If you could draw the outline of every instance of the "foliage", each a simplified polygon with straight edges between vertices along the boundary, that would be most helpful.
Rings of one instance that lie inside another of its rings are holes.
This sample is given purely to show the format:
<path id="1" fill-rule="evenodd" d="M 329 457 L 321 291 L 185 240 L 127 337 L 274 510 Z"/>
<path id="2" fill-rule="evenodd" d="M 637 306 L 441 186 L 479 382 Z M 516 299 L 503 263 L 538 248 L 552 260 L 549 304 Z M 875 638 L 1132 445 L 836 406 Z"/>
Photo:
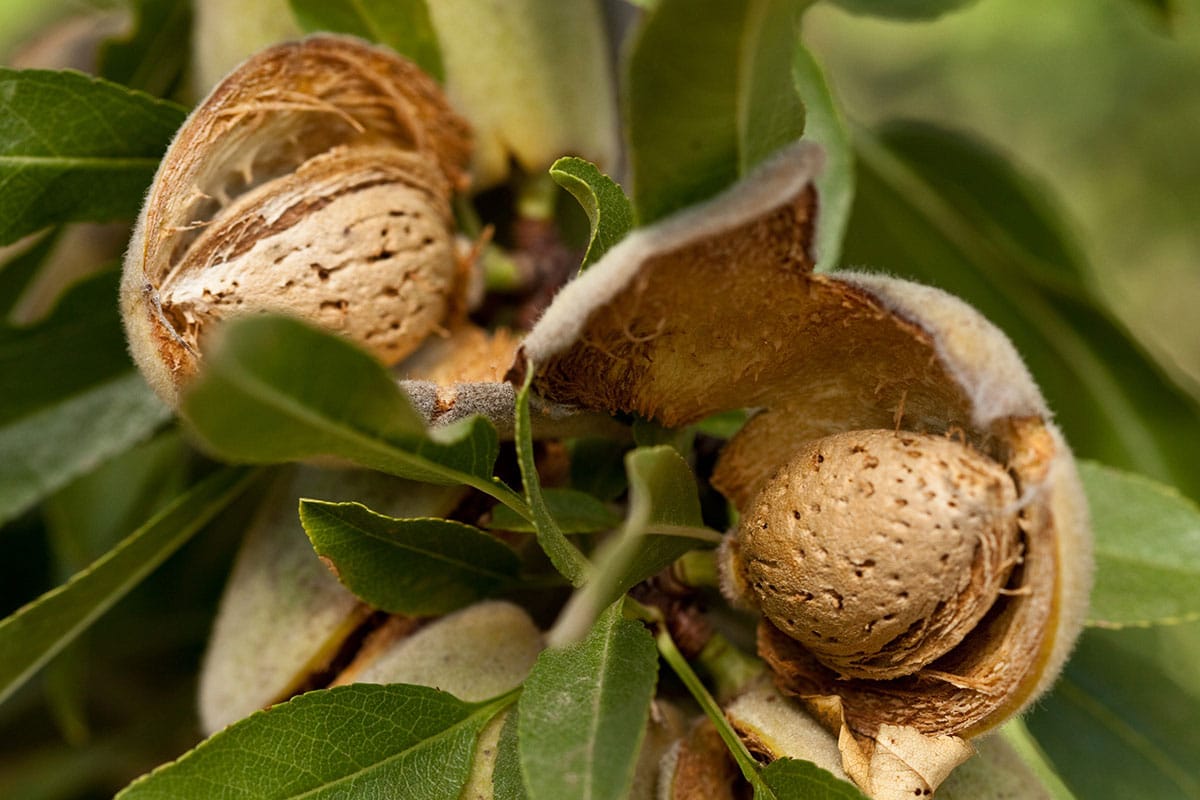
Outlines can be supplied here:
<path id="1" fill-rule="evenodd" d="M 638 786 L 658 701 L 701 707 L 756 798 L 861 798 L 856 788 L 807 762 L 783 758 L 765 766 L 751 756 L 707 688 L 725 678 L 704 651 L 684 653 L 661 608 L 633 600 L 679 559 L 703 566 L 735 515 L 709 482 L 713 450 L 747 420 L 736 411 L 676 432 L 622 416 L 619 436 L 546 441 L 532 365 L 526 365 L 508 429 L 480 416 L 431 428 L 390 371 L 348 341 L 282 316 L 230 320 L 206 346 L 203 371 L 182 396 L 179 424 L 133 371 L 123 339 L 111 268 L 76 281 L 56 247 L 77 222 L 132 222 L 164 151 L 183 118 L 191 4 L 136 0 L 129 34 L 99 46 L 96 73 L 0 68 L 0 246 L 0 411 L 0 533 L 10 564 L 0 631 L 0 795 L 55 798 L 120 793 L 120 797 L 315 797 L 389 795 L 451 797 L 482 784 L 501 798 L 623 797 Z M 912 119 L 868 126 L 848 118 L 819 59 L 800 40 L 807 0 L 649 0 L 619 8 L 635 19 L 621 48 L 625 162 L 596 165 L 565 149 L 547 164 L 560 218 L 547 221 L 556 247 L 572 243 L 571 271 L 589 268 L 638 228 L 708 200 L 801 136 L 825 148 L 816 239 L 820 270 L 865 264 L 940 286 L 968 300 L 1014 339 L 1078 455 L 1096 529 L 1097 574 L 1088 629 L 1058 686 L 1011 736 L 1025 761 L 1061 796 L 1200 798 L 1200 682 L 1187 666 L 1200 657 L 1200 508 L 1200 406 L 1100 299 L 1092 265 L 1049 188 L 998 147 L 1005 134 Z M 192 733 L 190 694 L 213 603 L 248 512 L 261 500 L 254 465 L 301 461 L 334 471 L 349 462 L 406 479 L 476 490 L 448 518 L 384 516 L 359 503 L 303 498 L 295 516 L 315 551 L 360 604 L 356 633 L 297 669 L 297 694 L 198 743 Z M 415 684 L 333 686 L 339 670 L 384 642 L 383 613 L 432 619 L 497 596 L 521 605 L 548 630 L 545 648 L 519 689 L 474 703 Z M 352 33 L 396 50 L 446 81 L 442 48 L 426 2 L 283 2 L 302 30 Z M 519 264 L 546 256 L 521 235 L 504 198 L 538 186 L 539 176 L 514 174 L 502 191 L 460 198 L 463 221 L 480 217 Z M 836 1 L 853 14 L 925 21 L 970 7 L 964 0 Z M 38 280 L 53 283 L 58 302 L 40 321 L 19 324 L 12 312 Z M 539 286 L 525 297 L 490 297 L 479 312 L 502 324 L 537 306 Z M 528 41 L 547 72 L 556 70 L 556 41 Z M 1158 19 L 1176 20 L 1173 2 L 1138 2 Z M 183 605 L 185 620 L 168 624 L 161 609 Z M 745 620 L 721 618 L 744 638 L 753 637 Z M 146 697 L 164 711 L 143 715 Z M 118 253 L 94 254 L 110 267 Z"/>

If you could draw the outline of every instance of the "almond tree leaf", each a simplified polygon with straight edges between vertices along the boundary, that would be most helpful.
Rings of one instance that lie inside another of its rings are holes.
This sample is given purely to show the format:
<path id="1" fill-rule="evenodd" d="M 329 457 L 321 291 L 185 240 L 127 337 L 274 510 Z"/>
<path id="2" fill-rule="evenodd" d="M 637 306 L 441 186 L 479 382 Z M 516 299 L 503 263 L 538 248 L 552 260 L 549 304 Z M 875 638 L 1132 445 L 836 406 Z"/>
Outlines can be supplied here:
<path id="1" fill-rule="evenodd" d="M 621 517 L 593 495 L 575 489 L 543 488 L 542 495 L 549 513 L 564 534 L 591 533 L 613 529 L 622 523 Z M 498 505 L 493 511 L 489 527 L 493 529 L 524 533 L 535 533 L 536 529 L 532 522 L 524 518 L 508 507 Z"/>
<path id="2" fill-rule="evenodd" d="M 101 79 L 69 71 L 19 70 L 0 68 L 0 244 L 6 244 L 50 224 L 71 221 L 110 221 L 135 217 L 163 153 L 186 114 L 181 107 Z"/>
<path id="3" fill-rule="evenodd" d="M 517 396 L 514 424 L 515 429 L 514 436 L 526 503 L 531 513 L 529 519 L 536 531 L 537 540 L 555 568 L 575 586 L 582 585 L 590 569 L 590 564 L 580 551 L 567 539 L 551 511 L 542 492 L 534 455 L 529 401 L 531 380 L 535 370 L 529 367 L 524 385 Z"/>
<path id="4" fill-rule="evenodd" d="M 521 560 L 513 550 L 494 537 L 474 527 L 454 521 L 433 518 L 399 519 L 378 514 L 357 503 L 332 503 L 305 499 L 300 502 L 300 519 L 317 553 L 326 560 L 342 583 L 367 604 L 394 614 L 436 615 L 449 613 L 487 596 L 517 580 Z"/>
<path id="5" fill-rule="evenodd" d="M 584 159 L 572 156 L 558 159 L 550 168 L 550 174 L 554 181 L 573 195 L 583 209 L 589 221 L 590 231 L 588 246 L 581 263 L 581 271 L 599 259 L 609 249 L 623 238 L 635 225 L 634 212 L 631 202 L 617 183 L 592 163 Z"/>
<path id="6" fill-rule="evenodd" d="M 764 800 L 769 797 L 775 800 L 867 800 L 865 796 L 854 786 L 809 762 L 786 758 L 782 758 L 774 761 L 760 772 L 762 783 L 770 789 L 770 794 L 760 790 L 755 791 L 754 798 Z"/>
<path id="7" fill-rule="evenodd" d="M 1076 250 L 1031 182 L 981 144 L 959 133 L 925 124 L 909 123 L 887 127 L 880 138 L 865 133 L 857 138 L 858 172 L 855 205 L 847 235 L 844 259 L 938 286 L 965 299 L 1006 332 L 1026 360 L 1077 454 L 1174 484 L 1193 497 L 1200 497 L 1200 473 L 1195 468 L 1195 442 L 1200 440 L 1200 405 L 1173 385 L 1082 285 L 1083 267 L 1073 261 Z"/>
<path id="8" fill-rule="evenodd" d="M 444 70 L 438 39 L 430 18 L 429 10 L 424 0 L 288 0 L 300 26 L 309 32 L 326 31 L 352 34 L 387 46 L 414 62 L 430 75 L 440 81 L 444 80 Z"/>
<path id="9" fill-rule="evenodd" d="M 48 592 L 0 622 L 0 701 L 6 698 L 36 671 L 125 595 L 245 489 L 254 477 L 254 472 L 240 468 L 226 468 L 210 476 L 184 494 L 89 567 L 73 576 L 70 581 Z"/>
<path id="10" fill-rule="evenodd" d="M 60 230 L 56 228 L 32 235 L 25 240 L 4 248 L 0 248 L 0 320 L 8 320 L 17 306 L 23 292 L 41 268 L 52 251 L 57 241 Z"/>
<path id="11" fill-rule="evenodd" d="M 815 247 L 818 271 L 827 271 L 838 267 L 844 236 L 852 208 L 854 192 L 854 154 L 850 135 L 840 109 L 832 94 L 820 65 L 803 45 L 798 43 L 795 48 L 792 72 L 794 83 L 806 110 L 804 137 L 820 144 L 825 154 L 824 168 L 815 180 L 819 198 Z"/>
<path id="12" fill-rule="evenodd" d="M 722 0 L 661 0 L 647 13 L 630 51 L 625 86 L 627 128 L 634 203 L 640 224 L 648 224 L 668 214 L 711 197 L 734 182 L 779 147 L 800 137 L 804 126 L 804 109 L 792 79 L 792 61 L 798 39 L 798 16 L 807 0 L 754 0 L 732 3 Z"/>
<path id="13" fill-rule="evenodd" d="M 525 503 L 512 491 L 490 477 L 499 448 L 496 430 L 487 420 L 477 417 L 431 432 L 387 370 L 372 357 L 342 337 L 317 330 L 290 318 L 259 315 L 226 322 L 205 355 L 205 367 L 184 393 L 180 409 L 206 447 L 227 460 L 254 463 L 297 461 L 320 455 L 335 455 L 392 475 L 432 483 L 469 485 L 523 509 Z"/>
<path id="14" fill-rule="evenodd" d="M 1113 628 L 1200 619 L 1200 508 L 1174 490 L 1137 475 L 1130 474 L 1085 461 L 1079 466 L 1089 500 L 1096 542 L 1097 579 L 1091 596 L 1090 625 Z"/>
<path id="15" fill-rule="evenodd" d="M 620 800 L 628 791 L 642 740 L 657 677 L 657 656 L 652 637 L 640 622 L 623 618 L 618 604 L 603 614 L 585 640 L 564 648 L 543 651 L 527 679 L 518 706 L 518 747 L 524 783 L 532 800 L 563 800 L 586 797 L 592 800 Z"/>
<path id="16" fill-rule="evenodd" d="M 188 61 L 192 16 L 192 3 L 175 0 L 137 0 L 133 3 L 136 23 L 132 31 L 121 39 L 110 40 L 102 46 L 99 58 L 99 74 L 105 79 L 161 97 L 166 96 L 178 82 Z"/>
<path id="17" fill-rule="evenodd" d="M 139 779 L 116 796 L 122 800 L 213 798 L 266 800 L 403 796 L 411 800 L 440 800 L 457 797 L 468 776 L 477 735 L 486 723 L 512 700 L 508 696 L 475 704 L 465 703 L 444 692 L 422 686 L 357 684 L 303 694 L 288 702 L 257 713 L 212 736 L 179 759 Z"/>
<path id="18" fill-rule="evenodd" d="M 636 584 L 656 574 L 686 552 L 719 545 L 720 535 L 704 526 L 696 482 L 689 466 L 674 447 L 662 445 L 634 449 L 625 456 L 630 488 L 630 507 L 628 516 L 618 535 L 598 553 L 596 567 L 587 584 L 569 600 L 548 638 L 551 643 L 562 644 L 578 641 L 592 626 L 597 616 Z"/>
<path id="19" fill-rule="evenodd" d="M 1143 647 L 1149 631 L 1107 631 L 1094 629 L 1086 631 L 1055 689 L 1026 719 L 1027 725 L 1069 789 L 1079 798 L 1103 800 L 1143 797 L 1159 800 L 1195 800 L 1200 797 L 1200 776 L 1196 769 L 1200 756 L 1200 696 L 1194 690 L 1176 682 L 1163 665 L 1181 657 L 1178 651 L 1166 651 L 1155 656 Z"/>
<path id="20" fill-rule="evenodd" d="M 834 4 L 854 14 L 877 16 L 901 20 L 911 20 L 932 19 L 953 11 L 961 9 L 977 1 L 975 0 L 833 0 Z"/>
<path id="21" fill-rule="evenodd" d="M 518 743 L 519 710 L 514 707 L 509 711 L 504 723 L 497 746 L 497 754 L 493 774 L 494 800 L 528 800 L 529 797 L 521 771 Z"/>

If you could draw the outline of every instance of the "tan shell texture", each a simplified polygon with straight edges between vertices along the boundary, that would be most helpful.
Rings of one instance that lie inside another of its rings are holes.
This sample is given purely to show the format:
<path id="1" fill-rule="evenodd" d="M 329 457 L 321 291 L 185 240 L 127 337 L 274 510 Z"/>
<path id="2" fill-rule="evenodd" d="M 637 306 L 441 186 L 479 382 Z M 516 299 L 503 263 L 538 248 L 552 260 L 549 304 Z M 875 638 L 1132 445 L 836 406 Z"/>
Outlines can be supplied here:
<path id="1" fill-rule="evenodd" d="M 453 113 L 437 85 L 414 65 L 387 51 L 347 37 L 319 36 L 262 51 L 225 78 L 185 122 L 160 165 L 126 257 L 121 293 L 122 312 L 134 358 L 158 394 L 172 404 L 181 384 L 195 372 L 203 337 L 214 321 L 253 310 L 286 313 L 353 337 L 389 364 L 402 359 L 442 325 L 461 283 L 449 200 L 454 191 L 465 186 L 470 137 L 466 124 Z"/>
<path id="2" fill-rule="evenodd" d="M 728 594 L 763 611 L 759 647 L 784 693 L 800 698 L 840 739 L 846 772 L 877 797 L 930 790 L 970 752 L 960 739 L 982 733 L 1024 708 L 1053 682 L 1082 627 L 1092 572 L 1090 526 L 1074 461 L 1027 370 L 1005 336 L 969 306 L 941 291 L 882 276 L 814 273 L 810 247 L 817 200 L 810 182 L 821 161 L 818 150 L 802 144 L 783 151 L 721 196 L 631 234 L 563 291 L 522 345 L 535 367 L 534 388 L 549 401 L 644 416 L 671 427 L 688 424 L 720 411 L 748 407 L 755 415 L 725 447 L 712 480 L 743 513 L 743 525 L 723 545 Z"/>

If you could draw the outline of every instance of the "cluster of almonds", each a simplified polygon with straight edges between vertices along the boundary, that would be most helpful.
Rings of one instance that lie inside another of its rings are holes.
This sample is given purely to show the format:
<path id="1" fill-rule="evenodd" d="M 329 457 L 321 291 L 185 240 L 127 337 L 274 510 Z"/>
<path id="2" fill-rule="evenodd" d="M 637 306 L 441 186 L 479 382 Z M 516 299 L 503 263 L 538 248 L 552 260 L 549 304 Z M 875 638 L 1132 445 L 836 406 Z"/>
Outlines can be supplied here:
<path id="1" fill-rule="evenodd" d="M 935 290 L 873 275 L 814 275 L 811 252 L 819 151 L 803 144 L 786 149 L 719 197 L 635 232 L 564 289 L 521 343 L 512 374 L 534 364 L 533 385 L 544 407 L 637 414 L 675 428 L 724 410 L 756 408 L 750 422 L 724 447 L 712 480 L 742 514 L 721 550 L 725 591 L 732 601 L 760 611 L 759 648 L 781 692 L 798 699 L 830 734 L 797 736 L 768 731 L 770 718 L 806 732 L 813 722 L 769 713 L 751 696 L 730 716 L 768 755 L 810 758 L 850 777 L 874 798 L 925 796 L 972 751 L 964 740 L 993 728 L 1028 704 L 1053 681 L 1082 625 L 1092 566 L 1086 510 L 1071 456 L 1028 373 L 1006 338 L 964 303 Z M 455 255 L 449 197 L 464 184 L 469 134 L 431 80 L 396 56 L 345 38 L 317 37 L 265 51 L 225 79 L 185 125 L 160 168 L 127 260 L 121 297 L 132 350 L 152 385 L 171 402 L 195 370 L 211 323 L 239 312 L 282 311 L 352 336 L 391 364 L 410 354 L 455 308 L 464 270 Z M 204 674 L 205 722 L 213 729 L 301 688 L 364 620 L 364 610 L 311 565 L 283 568 L 276 546 L 235 572 Z M 430 390 L 508 426 L 513 387 L 491 379 Z M 677 798 L 716 790 L 687 765 L 705 761 L 703 735 L 676 746 L 665 779 Z M 280 630 L 279 605 L 300 603 L 311 632 L 265 648 L 251 608 L 270 630 Z M 441 486 L 421 514 L 446 514 L 456 500 Z M 264 651 L 286 651 L 273 672 L 263 668 Z M 283 602 L 297 574 L 308 588 Z M 397 681 L 358 664 L 355 674 Z M 310 601 L 327 612 L 315 620 Z"/>

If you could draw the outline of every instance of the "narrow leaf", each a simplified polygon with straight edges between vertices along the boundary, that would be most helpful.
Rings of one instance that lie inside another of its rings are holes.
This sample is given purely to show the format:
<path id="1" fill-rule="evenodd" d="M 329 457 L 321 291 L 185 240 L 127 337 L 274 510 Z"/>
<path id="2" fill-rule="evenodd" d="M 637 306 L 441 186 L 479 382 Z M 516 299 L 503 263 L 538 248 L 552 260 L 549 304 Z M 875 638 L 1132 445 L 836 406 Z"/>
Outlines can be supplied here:
<path id="1" fill-rule="evenodd" d="M 51 224 L 78 220 L 103 221 L 133 218 L 169 141 L 185 116 L 183 108 L 112 83 L 72 72 L 0 69 L 0 245 Z"/>
<path id="2" fill-rule="evenodd" d="M 661 0 L 648 12 L 631 49 L 625 88 L 629 149 L 635 205 L 641 225 L 712 196 L 731 184 L 779 147 L 800 137 L 804 124 L 804 109 L 792 80 L 792 58 L 798 38 L 797 19 L 805 0 L 750 0 L 733 4 L 724 0 Z"/>
<path id="3" fill-rule="evenodd" d="M 371 606 L 393 613 L 416 615 L 437 615 L 451 612 L 485 597 L 515 580 L 521 564 L 516 552 L 494 537 L 467 524 L 435 518 L 399 519 L 377 514 L 358 503 L 330 503 L 314 500 L 301 500 L 300 519 L 318 555 L 322 556 L 344 585 Z"/>
<path id="4" fill-rule="evenodd" d="M 229 321 L 205 356 L 205 368 L 184 395 L 180 408 L 206 446 L 227 460 L 255 463 L 296 461 L 319 455 L 335 455 L 396 476 L 433 483 L 469 485 L 523 509 L 524 504 L 512 491 L 490 478 L 498 450 L 498 437 L 493 425 L 478 417 L 427 434 L 423 421 L 389 373 L 375 359 L 340 336 L 315 330 L 292 319 L 262 315 Z"/>
<path id="5" fill-rule="evenodd" d="M 255 474 L 243 469 L 227 468 L 202 481 L 89 567 L 76 575 L 67 583 L 50 591 L 21 609 L 0 623 L 0 701 L 6 698 L 38 669 L 124 596 L 248 486 Z"/>
<path id="6" fill-rule="evenodd" d="M 825 156 L 824 168 L 815 180 L 819 201 L 816 237 L 817 271 L 834 270 L 839 264 L 845 230 L 849 222 L 854 193 L 854 152 L 847 127 L 820 66 L 803 44 L 796 43 L 792 68 L 793 79 L 806 111 L 804 137 L 822 145 Z"/>
<path id="7" fill-rule="evenodd" d="M 621 518 L 605 504 L 591 494 L 573 489 L 543 488 L 541 492 L 547 510 L 564 534 L 591 533 L 613 529 L 621 523 Z M 535 533 L 536 529 L 533 523 L 506 506 L 498 506 L 493 511 L 489 528 L 522 533 Z"/>
<path id="8" fill-rule="evenodd" d="M 1173 681 L 1164 665 L 1174 668 L 1180 652 L 1165 651 L 1156 658 L 1139 647 L 1141 637 L 1130 638 L 1128 631 L 1087 630 L 1052 695 L 1040 701 L 1033 713 L 1026 718 L 1029 729 L 1074 795 L 1089 800 L 1115 800 L 1135 797 L 1162 800 L 1194 800 L 1200 797 L 1200 777 L 1195 768 L 1200 759 L 1200 696 Z"/>
<path id="9" fill-rule="evenodd" d="M 135 0 L 135 27 L 124 39 L 107 41 L 100 50 L 99 73 L 105 79 L 158 96 L 166 96 L 178 81 L 188 60 L 192 17 L 192 4 L 175 0 Z"/>
<path id="10" fill-rule="evenodd" d="M 640 622 L 623 618 L 618 604 L 603 614 L 585 640 L 569 647 L 544 651 L 533 668 L 519 701 L 518 746 L 524 781 L 533 800 L 558 800 L 585 797 L 595 800 L 620 800 L 628 790 L 647 721 L 657 675 L 657 659 L 652 638 Z"/>
<path id="11" fill-rule="evenodd" d="M 1097 575 L 1091 599 L 1090 624 L 1106 627 L 1178 622 L 1200 618 L 1200 508 L 1171 489 L 1141 477 L 1087 462 L 1079 465 L 1091 508 L 1096 544 Z"/>
<path id="12" fill-rule="evenodd" d="M 302 798 L 394 797 L 399 793 L 409 800 L 440 800 L 457 797 L 468 776 L 478 731 L 511 700 L 504 698 L 468 705 L 444 692 L 419 686 L 358 684 L 304 694 L 284 704 L 257 713 L 215 735 L 179 759 L 137 780 L 117 796 L 122 800 L 213 798 L 267 800 Z"/>
<path id="13" fill-rule="evenodd" d="M 762 782 L 771 790 L 769 795 L 761 791 L 756 791 L 755 798 L 773 797 L 777 800 L 866 800 L 866 796 L 854 786 L 809 762 L 786 758 L 776 760 L 761 771 Z"/>
<path id="14" fill-rule="evenodd" d="M 539 544 L 546 553 L 554 567 L 575 586 L 582 585 L 590 568 L 588 561 L 576 547 L 565 538 L 542 493 L 534 455 L 529 403 L 530 386 L 534 370 L 530 364 L 525 384 L 517 395 L 514 436 L 526 502 L 531 513 L 530 520 L 534 526 Z"/>
<path id="15" fill-rule="evenodd" d="M 605 252 L 622 239 L 635 225 L 633 206 L 619 185 L 589 161 L 576 157 L 564 157 L 556 161 L 550 168 L 550 174 L 555 182 L 572 194 L 580 204 L 588 218 L 590 226 L 589 242 L 581 264 L 581 270 L 585 269 L 603 256 Z"/>
<path id="16" fill-rule="evenodd" d="M 949 12 L 963 8 L 977 0 L 833 0 L 834 4 L 839 6 L 852 13 L 904 20 L 933 19 Z"/>
<path id="17" fill-rule="evenodd" d="M 432 76 L 440 81 L 444 79 L 444 71 L 438 39 L 430 18 L 429 10 L 424 0 L 288 0 L 299 24 L 308 32 L 325 31 L 347 33 L 385 45 L 411 60 Z"/>
<path id="18" fill-rule="evenodd" d="M 636 448 L 625 457 L 630 487 L 630 509 L 626 522 L 617 536 L 606 545 L 597 558 L 597 566 L 588 583 L 569 600 L 548 638 L 551 643 L 562 644 L 578 641 L 592 625 L 597 616 L 632 587 L 657 573 L 688 551 L 718 545 L 721 536 L 703 525 L 697 486 L 693 475 L 686 462 L 672 446 L 663 446 Z"/>
<path id="19" fill-rule="evenodd" d="M 528 800 L 529 797 L 521 771 L 518 741 L 519 710 L 514 706 L 508 713 L 501 731 L 493 773 L 494 800 Z"/>

